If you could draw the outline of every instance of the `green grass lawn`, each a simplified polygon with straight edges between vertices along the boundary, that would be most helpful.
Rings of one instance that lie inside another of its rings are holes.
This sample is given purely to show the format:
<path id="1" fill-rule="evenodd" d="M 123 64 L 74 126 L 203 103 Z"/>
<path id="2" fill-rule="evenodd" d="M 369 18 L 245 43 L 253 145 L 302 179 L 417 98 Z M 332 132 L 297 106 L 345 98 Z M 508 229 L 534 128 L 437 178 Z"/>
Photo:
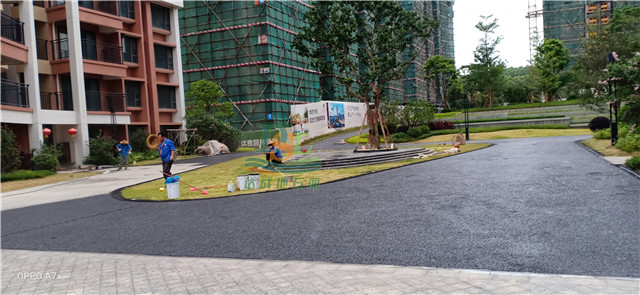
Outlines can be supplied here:
<path id="1" fill-rule="evenodd" d="M 488 127 L 470 128 L 470 140 L 502 139 L 534 137 L 565 136 L 593 134 L 589 129 L 570 129 L 564 125 L 534 125 L 532 126 L 514 126 Z M 433 142 L 450 141 L 452 135 L 461 132 L 457 129 L 449 129 L 447 130 L 441 130 L 431 131 L 429 135 L 423 135 L 422 139 L 418 139 L 412 142 Z M 355 144 L 358 136 L 354 136 L 346 140 L 347 143 Z M 361 135 L 360 143 L 366 143 L 369 134 Z M 383 142 L 382 137 L 380 142 Z"/>
<path id="2" fill-rule="evenodd" d="M 591 138 L 586 140 L 580 141 L 585 145 L 605 156 L 640 156 L 640 151 L 635 151 L 631 153 L 621 150 L 611 145 L 611 139 L 599 139 Z"/>
<path id="3" fill-rule="evenodd" d="M 180 184 L 180 200 L 199 199 L 223 197 L 278 190 L 277 181 L 283 177 L 279 173 L 272 174 L 260 173 L 261 179 L 271 178 L 271 186 L 267 188 L 232 192 L 227 192 L 227 185 L 229 181 L 236 182 L 237 175 L 245 175 L 253 172 L 244 167 L 245 159 L 256 157 L 256 155 L 241 158 L 180 174 L 181 180 L 209 192 L 205 195 L 198 191 L 190 191 L 188 185 Z M 375 172 L 453 155 L 455 154 L 441 154 L 422 159 L 409 159 L 401 161 L 381 164 L 329 170 L 320 170 L 297 174 L 292 174 L 294 182 L 303 186 L 295 189 L 312 189 L 308 187 L 310 180 L 317 179 L 320 184 Z M 164 188 L 164 180 L 157 180 L 126 188 L 122 192 L 122 196 L 127 199 L 138 200 L 164 201 L 168 200 L 166 191 L 161 191 L 160 188 Z M 461 152 L 468 152 L 489 146 L 491 144 L 475 143 L 461 146 Z M 446 146 L 441 145 L 433 146 L 421 145 L 436 151 L 443 151 L 452 147 L 450 145 Z M 291 182 L 279 189 L 292 188 L 295 183 Z"/>

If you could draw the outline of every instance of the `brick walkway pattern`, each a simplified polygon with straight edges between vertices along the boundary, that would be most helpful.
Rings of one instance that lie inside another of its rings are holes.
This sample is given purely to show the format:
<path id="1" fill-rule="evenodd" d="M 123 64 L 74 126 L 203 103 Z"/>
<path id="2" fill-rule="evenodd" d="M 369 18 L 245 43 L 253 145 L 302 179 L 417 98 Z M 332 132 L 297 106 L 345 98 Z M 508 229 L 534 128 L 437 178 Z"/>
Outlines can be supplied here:
<path id="1" fill-rule="evenodd" d="M 380 265 L 360 265 L 317 262 L 251 260 L 154 256 L 119 254 L 53 252 L 2 249 L 2 294 L 210 294 L 214 293 L 235 294 L 277 294 L 288 293 L 305 294 L 314 293 L 347 294 L 397 294 L 416 293 L 513 294 L 517 293 L 538 294 L 640 294 L 640 279 L 536 274 L 426 268 L 400 267 Z"/>

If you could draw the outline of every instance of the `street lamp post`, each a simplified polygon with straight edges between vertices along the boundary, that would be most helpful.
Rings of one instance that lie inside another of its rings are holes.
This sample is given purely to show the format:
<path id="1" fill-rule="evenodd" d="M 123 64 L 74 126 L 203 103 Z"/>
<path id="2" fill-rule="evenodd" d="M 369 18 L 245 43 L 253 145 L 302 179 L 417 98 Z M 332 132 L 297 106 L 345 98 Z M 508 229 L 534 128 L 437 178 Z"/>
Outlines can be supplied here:
<path id="1" fill-rule="evenodd" d="M 467 94 L 464 95 L 465 101 L 465 117 L 464 115 L 465 121 L 465 136 L 467 142 L 469 139 L 469 103 Z"/>
<path id="2" fill-rule="evenodd" d="M 609 78 L 608 81 L 609 95 L 614 99 L 609 102 L 610 121 L 611 139 L 612 146 L 616 145 L 618 138 L 618 111 L 620 104 L 614 95 L 615 88 L 613 85 L 613 79 Z M 608 56 L 608 63 L 614 63 L 619 60 L 616 52 L 611 52 Z"/>

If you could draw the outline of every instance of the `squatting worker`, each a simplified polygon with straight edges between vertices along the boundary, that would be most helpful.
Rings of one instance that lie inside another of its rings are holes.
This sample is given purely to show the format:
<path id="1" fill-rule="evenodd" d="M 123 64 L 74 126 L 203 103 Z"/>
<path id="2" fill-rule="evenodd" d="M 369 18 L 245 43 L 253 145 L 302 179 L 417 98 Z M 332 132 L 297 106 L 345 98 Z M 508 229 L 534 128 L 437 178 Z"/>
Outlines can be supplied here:
<path id="1" fill-rule="evenodd" d="M 269 163 L 273 162 L 275 163 L 282 164 L 282 151 L 278 148 L 276 147 L 276 143 L 270 139 L 268 143 L 269 151 L 266 155 L 266 159 Z"/>
<path id="2" fill-rule="evenodd" d="M 120 153 L 120 164 L 118 169 L 116 170 L 121 170 L 122 168 L 123 162 L 125 165 L 125 170 L 127 169 L 129 161 L 129 155 L 131 152 L 132 148 L 128 143 L 126 140 L 122 140 L 116 147 Z"/>
<path id="3" fill-rule="evenodd" d="M 167 175 L 172 175 L 170 171 L 172 164 L 174 160 L 175 151 L 174 142 L 171 140 L 166 138 L 166 135 L 162 132 L 158 133 L 160 141 L 158 147 L 163 169 L 163 175 L 166 180 Z"/>

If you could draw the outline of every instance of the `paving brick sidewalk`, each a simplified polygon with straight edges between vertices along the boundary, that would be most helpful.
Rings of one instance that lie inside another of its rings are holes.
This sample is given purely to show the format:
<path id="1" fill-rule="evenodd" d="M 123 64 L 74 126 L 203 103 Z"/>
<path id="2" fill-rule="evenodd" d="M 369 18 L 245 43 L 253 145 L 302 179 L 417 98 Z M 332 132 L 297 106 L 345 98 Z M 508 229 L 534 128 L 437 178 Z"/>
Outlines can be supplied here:
<path id="1" fill-rule="evenodd" d="M 385 266 L 381 265 L 357 265 L 316 262 L 252 260 L 154 256 L 117 254 L 52 252 L 2 249 L 2 294 L 187 294 L 223 293 L 228 294 L 336 293 L 361 294 L 453 293 L 511 294 L 518 293 L 558 294 L 562 293 L 593 294 L 638 294 L 640 290 L 640 279 L 536 274 Z"/>

